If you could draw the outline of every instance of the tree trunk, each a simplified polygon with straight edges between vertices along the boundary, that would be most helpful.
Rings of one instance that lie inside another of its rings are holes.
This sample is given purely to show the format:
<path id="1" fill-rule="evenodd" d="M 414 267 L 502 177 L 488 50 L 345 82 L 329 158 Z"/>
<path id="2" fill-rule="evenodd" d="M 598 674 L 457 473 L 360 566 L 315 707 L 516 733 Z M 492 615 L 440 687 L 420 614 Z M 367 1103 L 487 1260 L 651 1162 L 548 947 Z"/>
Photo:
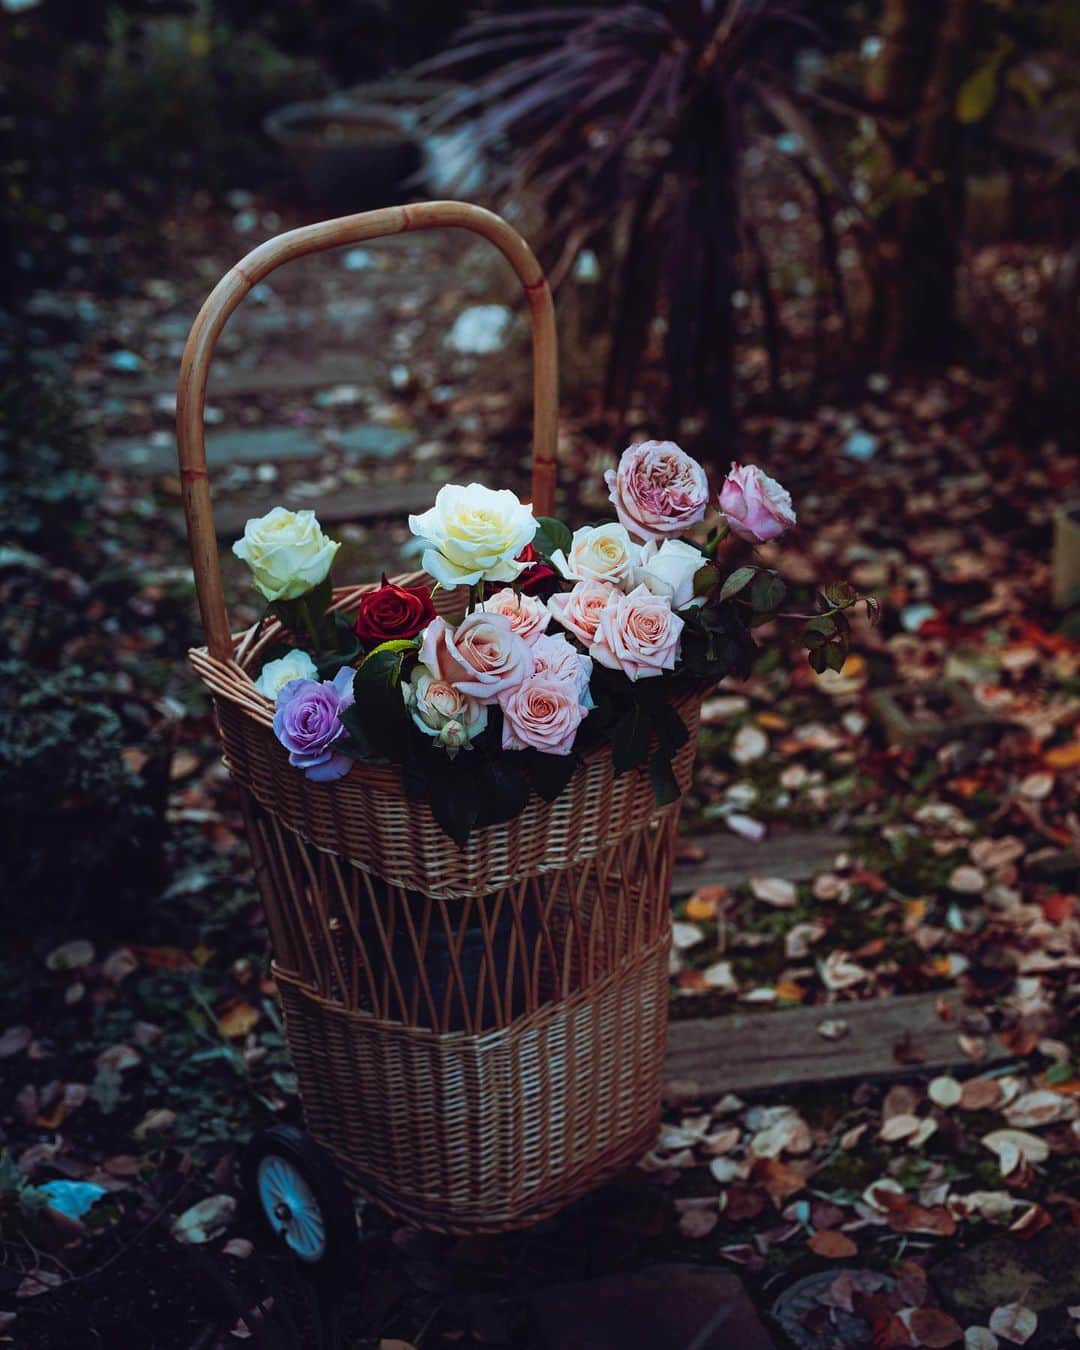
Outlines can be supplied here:
<path id="1" fill-rule="evenodd" d="M 874 189 L 888 201 L 878 220 L 881 273 L 870 337 L 884 367 L 911 358 L 939 357 L 946 353 L 955 333 L 955 278 L 962 221 L 963 191 L 959 128 L 955 115 L 956 95 L 967 70 L 969 41 L 975 0 L 948 0 L 939 6 L 922 0 L 886 0 L 881 52 L 868 73 L 865 93 L 880 114 L 879 133 L 885 152 Z"/>

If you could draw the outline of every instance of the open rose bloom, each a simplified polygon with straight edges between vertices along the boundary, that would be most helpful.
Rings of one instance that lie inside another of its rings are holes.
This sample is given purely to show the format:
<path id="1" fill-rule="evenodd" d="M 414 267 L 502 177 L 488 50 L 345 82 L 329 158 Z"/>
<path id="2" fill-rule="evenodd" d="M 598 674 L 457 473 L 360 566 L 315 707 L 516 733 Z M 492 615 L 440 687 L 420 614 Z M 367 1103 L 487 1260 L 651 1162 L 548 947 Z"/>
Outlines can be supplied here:
<path id="1" fill-rule="evenodd" d="M 483 784 L 526 801 L 538 759 L 564 766 L 547 783 L 566 783 L 581 750 L 633 737 L 616 758 L 622 771 L 670 754 L 679 743 L 677 704 L 687 690 L 750 671 L 758 631 L 779 614 L 786 586 L 756 557 L 754 546 L 775 541 L 797 524 L 787 489 L 757 466 L 735 464 L 713 491 L 703 466 L 671 441 L 646 441 L 628 448 L 604 478 L 615 518 L 580 524 L 573 532 L 559 521 L 539 518 L 511 492 L 475 484 L 442 486 L 431 509 L 409 520 L 422 545 L 427 581 L 383 579 L 343 613 L 330 614 L 327 573 L 338 545 L 327 539 L 311 513 L 276 510 L 249 525 L 236 548 L 273 611 L 289 629 L 295 649 L 264 666 L 255 685 L 276 704 L 274 727 L 294 766 L 319 781 L 334 782 L 355 759 L 397 762 L 407 771 L 412 791 L 429 791 L 435 812 L 443 791 L 446 819 Z M 804 640 L 814 670 L 839 669 L 846 649 L 844 610 L 855 602 L 854 592 L 840 584 L 816 600 Z M 453 591 L 459 606 L 436 605 L 439 588 Z"/>

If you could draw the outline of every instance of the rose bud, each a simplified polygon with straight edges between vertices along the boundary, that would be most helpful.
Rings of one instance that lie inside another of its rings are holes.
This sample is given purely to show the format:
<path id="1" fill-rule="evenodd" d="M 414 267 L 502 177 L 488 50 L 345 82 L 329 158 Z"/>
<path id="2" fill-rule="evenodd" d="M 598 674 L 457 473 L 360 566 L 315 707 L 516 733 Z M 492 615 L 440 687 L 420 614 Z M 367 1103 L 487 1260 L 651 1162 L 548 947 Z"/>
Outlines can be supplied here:
<path id="1" fill-rule="evenodd" d="M 534 545 L 530 543 L 519 554 L 516 560 L 530 565 L 519 576 L 517 586 L 523 594 L 539 596 L 545 598 L 559 588 L 559 580 L 556 571 L 541 559 Z"/>
<path id="2" fill-rule="evenodd" d="M 390 583 L 384 573 L 380 587 L 368 592 L 361 599 L 353 630 L 365 646 L 370 647 L 395 639 L 409 639 L 417 636 L 436 616 L 429 589 L 425 587 L 407 588 Z"/>

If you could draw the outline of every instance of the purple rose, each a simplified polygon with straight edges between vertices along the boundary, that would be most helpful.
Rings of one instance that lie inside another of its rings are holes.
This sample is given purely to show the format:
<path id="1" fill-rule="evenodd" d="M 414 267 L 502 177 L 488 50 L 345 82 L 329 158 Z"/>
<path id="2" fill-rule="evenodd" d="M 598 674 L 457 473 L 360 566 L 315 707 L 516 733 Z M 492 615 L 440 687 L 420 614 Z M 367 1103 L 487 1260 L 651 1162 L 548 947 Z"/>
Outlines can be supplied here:
<path id="1" fill-rule="evenodd" d="M 289 752 L 289 760 L 292 765 L 303 769 L 310 780 L 321 782 L 336 781 L 349 771 L 352 761 L 349 756 L 332 751 L 331 746 L 345 731 L 339 715 L 354 703 L 353 687 L 354 669 L 343 666 L 333 681 L 292 680 L 278 692 L 273 726 L 276 736 Z"/>

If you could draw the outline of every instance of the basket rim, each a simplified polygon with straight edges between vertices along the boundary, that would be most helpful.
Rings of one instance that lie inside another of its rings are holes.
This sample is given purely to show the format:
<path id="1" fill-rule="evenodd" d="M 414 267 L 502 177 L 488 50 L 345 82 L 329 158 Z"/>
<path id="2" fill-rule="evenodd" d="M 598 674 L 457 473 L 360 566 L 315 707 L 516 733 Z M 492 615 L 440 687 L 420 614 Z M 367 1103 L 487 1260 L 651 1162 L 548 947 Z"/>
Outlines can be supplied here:
<path id="1" fill-rule="evenodd" d="M 207 646 L 193 647 L 188 652 L 189 661 L 204 684 L 216 698 L 224 698 L 235 705 L 253 721 L 272 731 L 274 718 L 274 702 L 257 689 L 248 668 L 271 643 L 286 631 L 278 619 L 272 618 L 233 635 L 234 655 L 227 663 L 212 656 Z M 680 708 L 704 693 L 705 684 L 687 675 L 673 681 L 670 702 Z M 328 612 L 339 612 L 382 583 L 368 582 L 356 586 L 335 588 Z M 363 776 L 380 777 L 387 775 L 400 776 L 400 766 L 390 761 L 367 761 L 356 759 L 347 776 L 352 777 L 358 770 Z M 584 750 L 576 751 L 580 769 L 614 753 L 612 743 L 602 740 Z M 392 584 L 404 586 L 436 585 L 424 571 L 397 574 L 390 579 Z"/>

